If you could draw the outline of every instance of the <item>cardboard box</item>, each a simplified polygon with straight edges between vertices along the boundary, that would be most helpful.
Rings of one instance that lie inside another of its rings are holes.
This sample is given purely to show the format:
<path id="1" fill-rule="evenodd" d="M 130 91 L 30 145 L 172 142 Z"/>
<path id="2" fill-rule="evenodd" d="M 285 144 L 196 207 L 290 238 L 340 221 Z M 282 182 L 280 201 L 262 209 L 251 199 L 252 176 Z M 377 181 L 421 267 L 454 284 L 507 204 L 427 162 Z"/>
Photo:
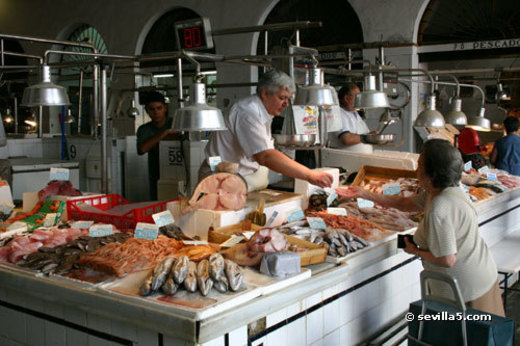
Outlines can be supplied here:
<path id="1" fill-rule="evenodd" d="M 306 249 L 306 251 L 298 252 L 301 257 L 301 266 L 325 262 L 327 254 L 327 248 L 289 235 L 284 235 L 289 243 L 301 249 Z M 208 241 L 215 243 L 220 244 L 229 239 L 234 233 L 248 230 L 255 231 L 262 229 L 262 227 L 248 222 L 243 222 L 210 230 L 208 234 Z"/>
<path id="2" fill-rule="evenodd" d="M 185 180 L 169 179 L 160 179 L 157 183 L 157 191 L 158 197 L 157 195 L 158 200 L 170 200 L 175 199 L 185 194 Z"/>
<path id="3" fill-rule="evenodd" d="M 335 188 L 339 186 L 339 168 L 329 168 L 325 167 L 323 168 L 316 168 L 315 170 L 327 172 L 333 176 L 333 180 L 332 184 L 330 188 L 321 188 L 308 182 L 304 180 L 299 179 L 295 179 L 294 192 L 302 195 L 302 209 L 307 209 L 309 197 L 313 194 L 320 191 L 324 191 L 328 194 L 335 193 Z"/>
<path id="4" fill-rule="evenodd" d="M 384 167 L 366 166 L 362 166 L 352 184 L 354 186 L 358 186 L 362 183 L 365 178 L 380 179 L 386 179 L 384 180 L 392 179 L 396 179 L 401 177 L 406 178 L 417 178 L 416 170 L 412 170 L 389 168 Z"/>

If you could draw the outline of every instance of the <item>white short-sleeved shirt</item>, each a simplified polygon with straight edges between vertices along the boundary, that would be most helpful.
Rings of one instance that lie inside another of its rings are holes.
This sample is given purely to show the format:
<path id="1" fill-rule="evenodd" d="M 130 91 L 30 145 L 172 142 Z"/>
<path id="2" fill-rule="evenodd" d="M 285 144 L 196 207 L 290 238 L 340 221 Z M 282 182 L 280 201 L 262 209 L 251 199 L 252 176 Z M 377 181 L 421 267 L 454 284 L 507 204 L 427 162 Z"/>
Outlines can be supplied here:
<path id="1" fill-rule="evenodd" d="M 497 270 L 496 265 L 484 240 L 480 237 L 478 229 L 478 221 L 476 212 L 469 199 L 460 187 L 447 187 L 431 201 L 427 194 L 418 195 L 414 200 L 416 204 L 424 206 L 425 210 L 424 215 L 414 235 L 414 240 L 420 248 L 430 251 L 435 257 L 439 257 L 456 254 L 456 264 L 451 268 L 440 267 L 426 261 L 422 261 L 424 269 L 444 273 L 456 278 L 464 300 L 468 302 L 480 297 L 489 291 L 497 279 Z M 451 298 L 450 289 L 444 284 L 431 280 L 428 285 L 435 293 Z"/>
<path id="2" fill-rule="evenodd" d="M 354 151 L 372 152 L 372 146 L 367 144 L 361 143 L 356 144 L 351 146 L 344 145 L 340 138 L 343 134 L 347 133 L 360 134 L 366 134 L 370 132 L 370 131 L 364 120 L 361 117 L 356 111 L 352 112 L 340 107 L 340 114 L 342 125 L 342 127 L 340 131 L 333 132 L 329 137 L 330 141 L 330 147 L 344 149 Z"/>
<path id="3" fill-rule="evenodd" d="M 272 116 L 267 111 L 260 98 L 256 95 L 254 95 L 238 100 L 231 108 L 229 114 L 225 116 L 227 130 L 213 132 L 210 136 L 209 142 L 205 150 L 206 158 L 214 156 L 220 156 L 223 161 L 239 163 L 239 173 L 244 176 L 250 175 L 258 169 L 259 165 L 252 157 L 255 154 L 270 149 L 274 149 L 271 133 Z"/>

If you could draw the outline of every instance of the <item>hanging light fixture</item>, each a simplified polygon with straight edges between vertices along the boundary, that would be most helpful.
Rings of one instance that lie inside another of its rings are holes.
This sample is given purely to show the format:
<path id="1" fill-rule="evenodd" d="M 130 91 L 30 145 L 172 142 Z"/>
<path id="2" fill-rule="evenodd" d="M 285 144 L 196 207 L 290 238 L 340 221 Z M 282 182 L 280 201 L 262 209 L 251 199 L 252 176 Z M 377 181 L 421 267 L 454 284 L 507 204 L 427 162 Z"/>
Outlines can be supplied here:
<path id="1" fill-rule="evenodd" d="M 31 112 L 30 116 L 24 120 L 24 123 L 32 127 L 32 128 L 36 128 L 36 127 L 38 124 L 37 118 L 36 117 L 34 113 L 35 112 Z"/>
<path id="2" fill-rule="evenodd" d="M 14 117 L 13 117 L 9 108 L 6 109 L 6 113 L 4 119 L 4 120 L 6 124 L 10 124 L 14 122 Z"/>
<path id="3" fill-rule="evenodd" d="M 320 106 L 331 105 L 335 105 L 339 104 L 337 94 L 334 88 L 328 85 L 324 85 L 322 81 L 322 70 L 316 67 L 310 68 L 310 81 L 308 85 L 304 86 L 298 86 L 297 92 L 293 104 L 296 105 L 315 105 Z"/>
<path id="4" fill-rule="evenodd" d="M 505 101 L 510 99 L 508 94 L 504 91 L 502 83 L 499 82 L 501 81 L 497 81 L 497 90 L 495 96 L 495 101 L 498 102 Z"/>
<path id="5" fill-rule="evenodd" d="M 376 80 L 374 75 L 365 76 L 364 91 L 356 95 L 353 108 L 358 109 L 386 108 L 390 107 L 390 105 L 387 96 L 385 93 L 376 89 Z"/>
<path id="6" fill-rule="evenodd" d="M 43 106 L 47 106 L 70 105 L 69 98 L 64 87 L 51 83 L 51 76 L 50 67 L 47 65 L 42 65 L 42 82 L 25 88 L 21 104 L 28 107 Z"/>
<path id="7" fill-rule="evenodd" d="M 131 108 L 128 109 L 127 114 L 129 117 L 134 118 L 140 115 L 139 109 L 135 106 L 135 99 L 132 99 Z"/>
<path id="8" fill-rule="evenodd" d="M 466 114 L 462 111 L 461 104 L 462 106 L 462 101 L 460 98 L 456 97 L 452 99 L 451 107 L 452 106 L 450 111 L 446 114 L 445 118 L 445 122 L 449 124 L 456 125 L 466 125 L 467 123 L 467 118 Z"/>
<path id="9" fill-rule="evenodd" d="M 206 93 L 205 84 L 201 82 L 202 75 L 195 76 L 195 81 L 190 88 L 191 98 L 190 104 L 188 106 L 178 109 L 175 113 L 172 126 L 172 129 L 183 131 L 214 131 L 227 130 L 221 110 L 206 104 Z"/>
<path id="10" fill-rule="evenodd" d="M 76 121 L 73 115 L 72 114 L 71 108 L 68 108 L 66 118 L 65 116 L 64 123 L 70 124 Z"/>
<path id="11" fill-rule="evenodd" d="M 445 127 L 445 122 L 444 118 L 441 113 L 436 110 L 436 99 L 435 95 L 429 95 L 427 102 L 427 109 L 421 112 L 417 117 L 414 124 L 415 127 L 424 127 L 441 128 Z"/>
<path id="12" fill-rule="evenodd" d="M 490 124 L 490 120 L 484 117 L 485 112 L 485 108 L 481 107 L 479 111 L 479 115 L 477 116 L 472 116 L 468 117 L 468 122 L 466 127 L 468 127 L 478 131 L 483 131 L 487 132 L 490 131 L 491 126 Z"/>

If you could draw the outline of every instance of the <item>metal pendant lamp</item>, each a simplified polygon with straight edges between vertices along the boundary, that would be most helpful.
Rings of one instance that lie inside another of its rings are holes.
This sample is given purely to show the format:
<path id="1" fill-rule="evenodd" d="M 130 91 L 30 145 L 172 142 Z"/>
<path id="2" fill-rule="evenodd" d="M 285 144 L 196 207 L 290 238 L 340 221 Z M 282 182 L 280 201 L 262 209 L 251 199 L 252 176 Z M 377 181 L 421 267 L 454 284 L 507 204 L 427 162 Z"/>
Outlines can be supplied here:
<path id="1" fill-rule="evenodd" d="M 69 124 L 74 123 L 75 121 L 75 119 L 73 115 L 72 114 L 72 110 L 69 108 L 68 107 L 66 118 L 65 116 L 64 123 Z"/>
<path id="2" fill-rule="evenodd" d="M 295 105 L 314 105 L 318 106 L 335 105 L 339 105 L 337 93 L 334 88 L 328 85 L 324 85 L 322 81 L 322 76 L 321 69 L 314 67 L 310 70 L 311 73 L 309 85 L 303 86 L 299 86 L 293 103 Z"/>
<path id="3" fill-rule="evenodd" d="M 385 108 L 391 107 L 390 106 L 386 93 L 376 90 L 376 80 L 374 75 L 365 76 L 365 86 L 364 91 L 356 95 L 353 108 L 360 109 Z"/>
<path id="4" fill-rule="evenodd" d="M 436 110 L 436 98 L 433 94 L 428 97 L 428 104 L 427 109 L 421 112 L 417 117 L 414 124 L 415 127 L 424 127 L 441 128 L 445 127 L 445 122 L 444 118 L 441 113 Z"/>
<path id="5" fill-rule="evenodd" d="M 221 110 L 206 104 L 206 99 L 205 84 L 196 79 L 190 89 L 191 95 L 191 100 L 188 106 L 178 109 L 175 113 L 172 126 L 172 129 L 183 131 L 214 131 L 225 130 L 227 129 Z"/>
<path id="6" fill-rule="evenodd" d="M 49 106 L 70 105 L 69 98 L 64 87 L 51 83 L 51 76 L 50 67 L 47 65 L 42 65 L 42 82 L 26 88 L 24 92 L 21 105 L 29 107 L 44 106 Z"/>
<path id="7" fill-rule="evenodd" d="M 497 85 L 497 90 L 495 96 L 495 100 L 496 102 L 505 101 L 509 99 L 509 95 L 504 91 L 502 83 L 498 82 Z"/>
<path id="8" fill-rule="evenodd" d="M 485 112 L 485 108 L 481 106 L 478 116 L 472 116 L 468 117 L 468 120 L 467 127 L 471 128 L 478 131 L 482 131 L 489 132 L 491 127 L 490 120 L 484 117 Z"/>
<path id="9" fill-rule="evenodd" d="M 449 124 L 456 125 L 466 125 L 467 123 L 467 117 L 465 113 L 461 110 L 462 100 L 459 98 L 454 98 L 452 101 L 452 107 L 450 111 L 446 114 L 445 118 L 445 122 Z"/>
<path id="10" fill-rule="evenodd" d="M 13 123 L 14 121 L 14 117 L 13 117 L 9 108 L 7 108 L 6 111 L 5 118 L 4 116 L 4 121 L 8 124 Z"/>

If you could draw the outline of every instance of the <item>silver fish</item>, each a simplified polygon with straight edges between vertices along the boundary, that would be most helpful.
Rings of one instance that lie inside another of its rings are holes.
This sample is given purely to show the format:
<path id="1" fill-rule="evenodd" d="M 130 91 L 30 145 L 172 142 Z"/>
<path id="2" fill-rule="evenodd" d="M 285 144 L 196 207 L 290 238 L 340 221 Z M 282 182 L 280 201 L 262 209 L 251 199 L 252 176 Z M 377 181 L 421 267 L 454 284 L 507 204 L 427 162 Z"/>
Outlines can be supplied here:
<path id="1" fill-rule="evenodd" d="M 164 293 L 168 295 L 172 295 L 175 294 L 178 288 L 178 286 L 175 282 L 174 280 L 172 271 L 170 271 L 170 273 L 168 276 L 168 277 L 164 283 L 161 287 L 161 289 Z"/>
<path id="2" fill-rule="evenodd" d="M 219 253 L 213 253 L 209 258 L 209 272 L 211 277 L 214 281 L 218 281 L 220 277 L 221 277 L 224 270 L 225 262 L 223 256 Z"/>
<path id="3" fill-rule="evenodd" d="M 197 289 L 197 264 L 194 262 L 190 261 L 188 265 L 188 272 L 186 277 L 184 281 L 184 285 L 185 289 L 189 292 L 195 292 Z"/>
<path id="4" fill-rule="evenodd" d="M 346 249 L 343 245 L 338 247 L 337 246 L 336 250 L 339 255 L 340 256 L 342 257 L 346 255 L 347 254 L 347 250 Z"/>
<path id="5" fill-rule="evenodd" d="M 152 292 L 151 288 L 153 277 L 153 270 L 146 278 L 142 284 L 139 290 L 139 294 L 142 296 L 146 296 L 150 294 Z"/>
<path id="6" fill-rule="evenodd" d="M 171 272 L 173 276 L 173 281 L 174 279 L 175 283 L 179 285 L 183 283 L 188 273 L 189 258 L 184 255 L 182 255 L 178 257 L 177 258 L 172 266 Z"/>
<path id="7" fill-rule="evenodd" d="M 335 257 L 339 256 L 338 255 L 337 250 L 336 252 L 336 248 L 332 243 L 330 247 L 329 245 L 328 251 L 328 255 Z"/>
<path id="8" fill-rule="evenodd" d="M 153 277 L 151 285 L 151 290 L 154 291 L 158 290 L 164 283 L 170 272 L 171 267 L 174 260 L 174 257 L 168 257 L 155 266 L 154 270 L 153 271 Z"/>
<path id="9" fill-rule="evenodd" d="M 229 284 L 230 289 L 233 291 L 237 291 L 240 287 L 242 285 L 243 279 L 243 273 L 239 265 L 234 262 L 230 260 L 226 259 L 225 262 L 225 270 L 226 274 Z"/>
<path id="10" fill-rule="evenodd" d="M 199 288 L 200 293 L 204 296 L 208 295 L 213 285 L 213 281 L 210 276 L 209 271 L 209 261 L 207 260 L 202 260 L 198 263 L 197 268 L 197 281 Z"/>
<path id="11" fill-rule="evenodd" d="M 225 293 L 228 291 L 229 287 L 229 283 L 227 278 L 223 272 L 222 272 L 221 276 L 216 280 L 214 280 L 214 284 L 213 285 L 217 291 L 222 292 L 220 293 Z"/>

